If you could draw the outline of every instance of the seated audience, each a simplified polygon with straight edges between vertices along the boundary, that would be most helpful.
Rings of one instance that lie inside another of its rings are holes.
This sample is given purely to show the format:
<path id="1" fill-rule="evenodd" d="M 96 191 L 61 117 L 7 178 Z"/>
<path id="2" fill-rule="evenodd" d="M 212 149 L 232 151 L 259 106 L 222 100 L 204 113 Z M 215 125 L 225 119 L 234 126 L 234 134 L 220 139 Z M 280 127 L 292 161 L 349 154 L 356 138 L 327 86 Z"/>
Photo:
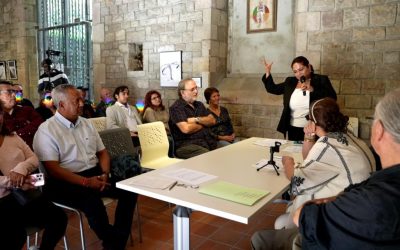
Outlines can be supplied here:
<path id="1" fill-rule="evenodd" d="M 129 94 L 129 90 L 127 86 L 120 86 L 115 89 L 113 96 L 116 101 L 115 104 L 106 109 L 106 125 L 107 129 L 125 127 L 129 129 L 131 134 L 132 140 L 135 147 L 140 146 L 137 130 L 137 125 L 142 124 L 141 118 L 136 108 L 137 107 L 132 106 L 128 104 Z"/>
<path id="2" fill-rule="evenodd" d="M 106 117 L 106 109 L 110 106 L 111 106 L 115 103 L 113 99 L 112 98 L 112 94 L 108 88 L 103 87 L 100 91 L 100 101 L 98 105 L 96 107 L 96 116 L 99 117 Z"/>
<path id="3" fill-rule="evenodd" d="M 39 126 L 43 121 L 41 117 L 33 108 L 25 106 L 20 106 L 16 104 L 15 91 L 11 83 L 6 81 L 0 81 L 0 99 L 4 104 L 3 108 L 4 112 L 4 124 L 10 132 L 14 132 L 17 134 L 32 148 L 32 144 L 33 138 Z"/>
<path id="4" fill-rule="evenodd" d="M 184 79 L 179 82 L 178 87 L 178 95 L 179 97 L 170 108 L 170 118 L 169 125 L 175 144 L 176 149 L 175 154 L 178 158 L 187 159 L 207 152 L 216 148 L 217 146 L 216 140 L 209 134 L 209 127 L 215 125 L 216 122 L 214 118 L 201 102 L 197 101 L 198 93 L 198 89 L 196 83 L 193 79 Z"/>
<path id="5" fill-rule="evenodd" d="M 292 157 L 284 156 L 282 160 L 286 176 L 291 180 L 291 190 L 292 194 L 296 195 L 292 205 L 288 206 L 288 213 L 279 217 L 275 223 L 275 229 L 290 228 L 297 230 L 293 222 L 293 216 L 297 208 L 301 206 L 309 200 L 330 197 L 339 194 L 347 187 L 351 185 L 355 185 L 367 179 L 375 169 L 375 161 L 373 156 L 367 145 L 360 140 L 349 133 L 346 134 L 348 118 L 341 113 L 335 100 L 331 98 L 323 98 L 312 103 L 307 118 L 310 120 L 304 129 L 305 137 L 303 147 L 303 156 L 305 160 L 300 166 L 296 166 Z M 271 241 L 271 231 L 266 230 L 258 232 L 254 235 L 252 240 L 253 246 L 257 249 L 266 249 L 262 246 L 270 246 L 264 241 Z"/>
<path id="6" fill-rule="evenodd" d="M 218 147 L 221 147 L 229 145 L 232 143 L 237 141 L 233 128 L 229 114 L 228 110 L 224 107 L 219 105 L 220 97 L 219 90 L 213 87 L 209 87 L 204 91 L 204 95 L 207 103 L 209 105 L 208 109 L 215 119 L 216 123 L 214 126 L 210 127 L 211 131 L 211 135 L 218 141 Z"/>
<path id="7" fill-rule="evenodd" d="M 28 106 L 34 108 L 33 104 L 32 103 L 29 99 L 25 98 L 24 97 L 23 93 L 23 89 L 22 85 L 18 83 L 14 83 L 13 86 L 13 87 L 16 92 L 16 99 L 17 105 L 24 106 Z"/>
<path id="8" fill-rule="evenodd" d="M 35 110 L 41 116 L 43 120 L 46 120 L 54 115 L 56 111 L 56 109 L 53 103 L 51 95 L 51 92 L 45 92 L 43 98 L 41 98 L 39 105 Z"/>
<path id="9" fill-rule="evenodd" d="M 109 180 L 110 168 L 110 157 L 102 142 L 98 133 L 90 121 L 80 116 L 83 105 L 82 99 L 77 89 L 71 85 L 60 85 L 52 90 L 53 102 L 57 109 L 55 115 L 40 126 L 34 138 L 34 149 L 49 175 L 48 183 L 43 191 L 54 201 L 80 209 L 85 213 L 91 228 L 102 241 L 104 249 L 124 249 L 131 230 L 132 220 L 137 198 L 137 194 L 122 190 L 115 187 L 115 183 L 110 184 Z M 115 212 L 115 220 L 114 225 L 110 225 L 106 210 L 100 197 L 111 196 L 119 199 Z"/>
<path id="10" fill-rule="evenodd" d="M 85 118 L 92 118 L 96 117 L 95 111 L 94 110 L 92 106 L 92 102 L 90 100 L 86 99 L 87 95 L 88 88 L 86 88 L 79 86 L 81 87 L 77 87 L 77 88 L 80 93 L 82 99 L 84 103 L 83 110 L 83 112 L 81 116 Z"/>
<path id="11" fill-rule="evenodd" d="M 380 157 L 383 169 L 375 173 L 367 180 L 357 185 L 351 185 L 342 193 L 335 198 L 314 200 L 305 204 L 296 211 L 293 222 L 298 225 L 302 238 L 302 244 L 304 248 L 345 249 L 400 249 L 400 191 L 400 115 L 400 88 L 387 94 L 376 106 L 374 120 L 371 131 L 371 144 Z"/>
<path id="12" fill-rule="evenodd" d="M 37 170 L 39 162 L 37 157 L 23 140 L 18 135 L 11 133 L 3 123 L 4 112 L 0 101 L 0 212 L 2 216 L 0 230 L 0 238 L 2 249 L 22 249 L 27 236 L 26 227 L 33 226 L 44 229 L 40 246 L 40 249 L 47 250 L 54 249 L 61 238 L 64 235 L 67 224 L 67 217 L 61 208 L 57 207 L 43 196 L 40 196 L 25 205 L 20 204 L 16 199 L 12 193 L 14 189 L 18 189 L 27 190 L 35 188 L 33 184 L 36 180 L 28 175 Z"/>
<path id="13" fill-rule="evenodd" d="M 145 96 L 144 104 L 143 123 L 149 123 L 159 121 L 163 122 L 168 136 L 169 144 L 169 150 L 168 155 L 172 158 L 174 155 L 174 144 L 172 136 L 170 135 L 170 131 L 168 123 L 169 119 L 169 114 L 168 109 L 166 109 L 162 102 L 161 95 L 158 91 L 154 90 L 150 90 L 152 91 L 147 92 Z"/>

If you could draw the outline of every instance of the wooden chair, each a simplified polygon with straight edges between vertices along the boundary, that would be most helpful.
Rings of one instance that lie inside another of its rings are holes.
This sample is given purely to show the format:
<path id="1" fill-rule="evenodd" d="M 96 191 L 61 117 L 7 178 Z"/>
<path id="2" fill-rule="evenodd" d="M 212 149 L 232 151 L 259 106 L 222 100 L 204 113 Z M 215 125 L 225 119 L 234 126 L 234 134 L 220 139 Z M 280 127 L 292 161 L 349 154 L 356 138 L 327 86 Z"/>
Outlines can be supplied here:
<path id="1" fill-rule="evenodd" d="M 168 155 L 169 144 L 168 139 L 164 125 L 162 122 L 158 121 L 159 122 L 155 122 L 138 125 L 138 134 L 140 142 L 142 154 L 141 159 L 141 163 L 142 167 L 149 169 L 157 169 L 162 168 L 175 163 L 182 161 L 182 159 L 170 158 Z"/>

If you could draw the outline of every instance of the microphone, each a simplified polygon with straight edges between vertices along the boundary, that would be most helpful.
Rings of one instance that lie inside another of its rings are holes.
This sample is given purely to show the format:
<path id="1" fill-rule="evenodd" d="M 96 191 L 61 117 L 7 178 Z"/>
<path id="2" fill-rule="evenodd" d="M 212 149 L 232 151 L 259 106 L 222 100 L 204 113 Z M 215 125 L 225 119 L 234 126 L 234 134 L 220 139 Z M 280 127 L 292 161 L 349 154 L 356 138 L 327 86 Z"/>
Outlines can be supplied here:
<path id="1" fill-rule="evenodd" d="M 300 82 L 302 83 L 306 82 L 306 80 L 305 76 L 301 76 L 300 78 Z M 303 96 L 306 96 L 306 92 L 307 91 L 303 90 Z"/>

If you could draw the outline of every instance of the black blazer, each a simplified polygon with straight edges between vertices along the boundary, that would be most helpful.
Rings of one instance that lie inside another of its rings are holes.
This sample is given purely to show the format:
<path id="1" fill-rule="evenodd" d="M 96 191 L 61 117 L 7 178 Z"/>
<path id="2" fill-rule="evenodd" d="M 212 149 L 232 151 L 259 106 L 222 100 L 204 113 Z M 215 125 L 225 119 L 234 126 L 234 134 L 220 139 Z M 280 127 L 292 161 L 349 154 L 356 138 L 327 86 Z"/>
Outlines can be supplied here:
<path id="1" fill-rule="evenodd" d="M 297 85 L 298 81 L 296 77 L 287 77 L 283 83 L 275 84 L 271 74 L 270 74 L 267 79 L 264 73 L 262 80 L 267 91 L 269 93 L 277 95 L 283 95 L 283 109 L 281 117 L 278 125 L 277 130 L 285 135 L 290 125 L 291 111 L 289 105 L 291 96 L 295 89 Z M 313 74 L 310 83 L 314 90 L 310 94 L 310 102 L 324 98 L 329 97 L 337 99 L 336 93 L 328 77 L 324 75 Z"/>

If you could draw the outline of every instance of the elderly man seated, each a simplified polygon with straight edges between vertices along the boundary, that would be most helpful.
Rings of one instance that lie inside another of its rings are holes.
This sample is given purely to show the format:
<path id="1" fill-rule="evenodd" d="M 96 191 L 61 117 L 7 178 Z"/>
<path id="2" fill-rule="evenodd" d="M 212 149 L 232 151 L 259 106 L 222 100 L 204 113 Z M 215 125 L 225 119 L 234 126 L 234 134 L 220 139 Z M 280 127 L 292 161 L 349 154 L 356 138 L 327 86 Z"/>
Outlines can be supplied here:
<path id="1" fill-rule="evenodd" d="M 34 150 L 50 176 L 44 191 L 53 200 L 82 210 L 88 219 L 89 225 L 103 242 L 103 248 L 108 249 L 124 249 L 130 233 L 132 220 L 137 198 L 137 194 L 118 189 L 109 182 L 110 164 L 110 158 L 104 146 L 98 133 L 92 124 L 86 119 L 79 116 L 82 112 L 83 102 L 77 89 L 71 85 L 60 85 L 52 90 L 52 98 L 57 110 L 54 116 L 50 118 L 39 127 L 34 139 Z M 101 199 L 102 196 L 112 196 L 119 199 L 115 214 L 115 225 L 110 225 L 105 207 Z"/>

